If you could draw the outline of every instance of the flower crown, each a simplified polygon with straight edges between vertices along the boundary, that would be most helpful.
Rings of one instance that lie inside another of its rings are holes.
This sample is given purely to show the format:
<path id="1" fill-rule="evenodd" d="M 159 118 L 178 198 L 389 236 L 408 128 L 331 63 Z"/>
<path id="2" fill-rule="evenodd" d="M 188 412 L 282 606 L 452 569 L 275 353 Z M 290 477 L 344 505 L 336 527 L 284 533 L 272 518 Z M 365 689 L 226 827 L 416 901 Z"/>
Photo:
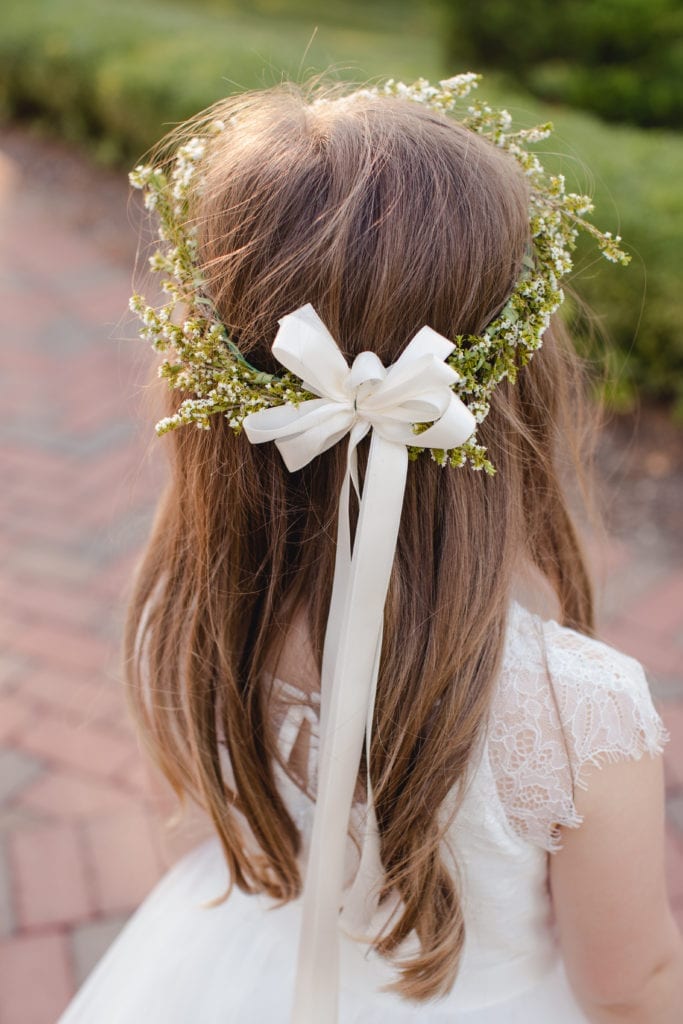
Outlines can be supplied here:
<path id="1" fill-rule="evenodd" d="M 130 175 L 131 186 L 143 190 L 146 209 L 157 213 L 161 246 L 150 259 L 151 270 L 163 275 L 162 287 L 169 301 L 156 308 L 137 293 L 132 296 L 129 307 L 142 319 L 141 338 L 150 341 L 156 350 L 167 354 L 158 371 L 171 388 L 191 393 L 174 414 L 156 424 L 158 435 L 189 423 L 208 430 L 212 416 L 222 413 L 237 433 L 249 413 L 289 403 L 297 405 L 314 397 L 299 378 L 288 371 L 274 376 L 251 365 L 231 339 L 208 295 L 208 286 L 198 266 L 197 228 L 190 222 L 190 193 L 210 139 L 226 129 L 222 122 L 214 121 L 199 135 L 179 147 L 168 171 L 153 165 L 138 165 Z M 536 155 L 525 147 L 548 138 L 553 128 L 550 123 L 524 130 L 511 131 L 511 115 L 505 110 L 495 110 L 484 101 L 469 104 L 459 123 L 510 153 L 522 167 L 529 183 L 530 248 L 524 259 L 522 274 L 500 313 L 480 335 L 457 335 L 447 362 L 459 374 L 453 389 L 479 423 L 487 416 L 493 391 L 505 377 L 514 383 L 519 369 L 527 364 L 542 342 L 544 333 L 564 297 L 559 281 L 572 270 L 572 252 L 580 229 L 592 235 L 605 259 L 626 265 L 631 259 L 620 247 L 621 236 L 602 231 L 584 218 L 594 209 L 589 197 L 566 191 L 564 176 L 547 173 Z M 434 85 L 421 78 L 411 86 L 390 79 L 382 86 L 351 93 L 347 102 L 358 96 L 392 96 L 417 102 L 449 115 L 477 84 L 482 76 L 467 72 Z M 429 449 L 438 463 L 495 471 L 484 449 L 472 436 L 468 442 L 451 450 Z M 408 449 L 412 459 L 420 453 L 419 434 L 428 424 L 414 424 L 416 444 Z M 181 323 L 173 319 L 178 305 L 185 311 Z"/>

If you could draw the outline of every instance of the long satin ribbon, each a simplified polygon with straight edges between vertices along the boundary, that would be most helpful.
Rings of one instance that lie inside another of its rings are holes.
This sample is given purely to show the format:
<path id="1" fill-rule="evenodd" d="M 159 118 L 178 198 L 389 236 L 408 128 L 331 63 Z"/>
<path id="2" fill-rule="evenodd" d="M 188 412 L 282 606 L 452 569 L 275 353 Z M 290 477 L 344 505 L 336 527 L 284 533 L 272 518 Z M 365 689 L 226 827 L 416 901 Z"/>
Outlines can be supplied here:
<path id="1" fill-rule="evenodd" d="M 251 443 L 275 441 L 289 470 L 297 470 L 349 433 L 347 467 L 340 494 L 335 567 L 322 664 L 319 780 L 308 864 L 304 884 L 301 931 L 291 1024 L 336 1024 L 338 1013 L 340 912 L 343 892 L 347 833 L 364 738 L 368 757 L 381 647 L 384 607 L 393 563 L 401 515 L 408 464 L 407 444 L 446 449 L 461 445 L 475 430 L 474 417 L 450 389 L 459 376 L 443 362 L 454 346 L 428 327 L 418 332 L 395 363 L 385 369 L 375 354 L 363 351 L 349 368 L 340 350 L 310 304 L 283 318 L 272 349 L 281 363 L 302 378 L 307 389 L 320 397 L 298 405 L 279 406 L 248 415 L 243 426 Z M 360 927 L 366 913 L 363 902 L 380 866 L 369 770 L 366 833 L 359 870 L 344 909 L 351 927 Z M 362 495 L 358 484 L 356 447 L 373 427 Z M 359 515 L 352 552 L 349 517 L 351 482 L 359 495 Z M 432 426 L 417 436 L 411 427 L 413 422 L 432 422 Z"/>

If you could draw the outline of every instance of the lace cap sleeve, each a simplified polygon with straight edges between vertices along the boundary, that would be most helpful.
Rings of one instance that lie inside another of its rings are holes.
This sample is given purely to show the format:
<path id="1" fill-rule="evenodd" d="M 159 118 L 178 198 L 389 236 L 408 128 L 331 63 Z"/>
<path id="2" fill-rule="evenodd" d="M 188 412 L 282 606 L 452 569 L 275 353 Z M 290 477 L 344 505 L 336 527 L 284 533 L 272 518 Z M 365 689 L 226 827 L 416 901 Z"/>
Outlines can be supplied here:
<path id="1" fill-rule="evenodd" d="M 600 642 L 551 622 L 544 622 L 517 606 L 511 618 L 501 679 L 493 704 L 489 732 L 489 754 L 500 797 L 512 828 L 521 837 L 552 852 L 560 848 L 558 826 L 577 827 L 583 822 L 574 805 L 575 787 L 586 788 L 586 766 L 622 759 L 639 759 L 644 753 L 659 754 L 669 737 L 654 706 L 645 674 L 638 662 Z"/>

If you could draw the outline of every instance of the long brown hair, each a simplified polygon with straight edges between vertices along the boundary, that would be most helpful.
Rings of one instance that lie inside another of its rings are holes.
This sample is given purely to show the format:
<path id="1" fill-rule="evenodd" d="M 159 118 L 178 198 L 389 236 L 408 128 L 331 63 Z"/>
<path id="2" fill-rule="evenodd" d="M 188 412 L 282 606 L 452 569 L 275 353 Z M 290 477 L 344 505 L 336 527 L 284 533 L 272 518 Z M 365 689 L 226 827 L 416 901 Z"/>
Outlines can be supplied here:
<path id="1" fill-rule="evenodd" d="M 270 350 L 279 317 L 311 301 L 350 362 L 357 352 L 372 348 L 388 366 L 424 323 L 448 337 L 483 330 L 503 305 L 520 271 L 529 233 L 526 180 L 512 160 L 485 140 L 435 112 L 399 99 L 311 92 L 289 85 L 225 100 L 171 138 L 174 145 L 208 118 L 220 117 L 227 126 L 211 145 L 192 206 L 208 288 L 233 339 L 252 363 L 272 372 L 278 369 Z M 408 998 L 422 1001 L 449 990 L 457 974 L 465 930 L 457 882 L 442 860 L 444 798 L 463 782 L 485 724 L 501 658 L 513 579 L 521 562 L 532 564 L 555 591 L 564 623 L 590 633 L 593 613 L 589 579 L 560 479 L 574 455 L 581 386 L 577 361 L 557 321 L 515 387 L 501 384 L 480 433 L 497 470 L 494 478 L 473 470 L 441 468 L 425 454 L 410 466 L 397 549 L 387 602 L 370 764 L 385 873 L 384 892 L 400 895 L 400 910 L 374 945 L 389 959 L 414 931 L 421 951 L 399 965 L 395 989 Z M 300 893 L 300 836 L 277 788 L 273 768 L 278 757 L 264 666 L 281 649 L 295 615 L 304 615 L 319 668 L 331 588 L 337 503 L 345 462 L 345 445 L 339 444 L 291 475 L 273 445 L 253 446 L 217 418 L 209 432 L 187 427 L 168 436 L 173 476 L 160 506 L 130 608 L 126 639 L 129 683 L 137 716 L 153 754 L 178 794 L 188 793 L 209 811 L 235 885 L 290 901 Z M 220 760 L 223 742 L 230 760 L 230 780 Z"/>

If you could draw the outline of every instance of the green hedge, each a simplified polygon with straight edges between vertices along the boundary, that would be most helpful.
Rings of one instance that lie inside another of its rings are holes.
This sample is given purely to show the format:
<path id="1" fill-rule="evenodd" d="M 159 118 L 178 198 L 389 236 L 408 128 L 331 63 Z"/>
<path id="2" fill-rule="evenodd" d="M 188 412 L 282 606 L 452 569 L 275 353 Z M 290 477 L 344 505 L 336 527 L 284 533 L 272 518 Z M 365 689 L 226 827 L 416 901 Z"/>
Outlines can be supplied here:
<path id="1" fill-rule="evenodd" d="M 556 130 L 546 148 L 564 153 L 573 153 L 574 161 L 549 156 L 545 162 L 565 171 L 571 186 L 594 195 L 597 223 L 622 235 L 633 260 L 627 268 L 616 268 L 595 255 L 594 247 L 583 239 L 577 255 L 574 288 L 597 316 L 598 332 L 589 350 L 598 357 L 607 341 L 611 379 L 609 390 L 615 404 L 627 408 L 637 393 L 650 398 L 673 400 L 679 415 L 683 416 L 683 289 L 680 282 L 683 257 L 683 138 L 676 133 L 611 126 L 577 112 L 554 110 L 538 105 L 536 113 L 552 117 Z M 525 105 L 525 120 L 531 105 Z"/>
<path id="2" fill-rule="evenodd" d="M 287 16 L 277 2 L 257 4 L 264 13 L 253 12 L 251 4 L 230 4 L 222 0 L 202 0 L 197 4 L 158 0 L 12 0 L 3 10 L 0 32 L 0 114 L 43 121 L 69 140 L 84 142 L 105 162 L 124 163 L 134 160 L 173 123 L 183 119 L 230 91 L 273 84 L 285 76 L 297 78 L 311 71 L 333 68 L 339 77 L 400 74 L 410 77 L 444 72 L 431 22 L 416 14 L 413 7 L 396 5 L 399 14 L 387 31 L 386 3 L 370 2 L 360 28 L 332 24 L 315 34 L 321 15 L 304 19 L 305 5 L 301 2 L 296 19 Z"/>
<path id="3" fill-rule="evenodd" d="M 506 71 L 525 88 L 544 99 L 561 102 L 595 112 L 603 118 L 649 126 L 683 128 L 683 6 L 679 0 L 524 0 L 477 0 L 471 4 L 455 0 L 442 0 L 446 20 L 451 59 L 467 59 L 479 66 Z"/>
<path id="4" fill-rule="evenodd" d="M 338 23 L 324 25 L 306 53 L 316 19 L 305 19 L 306 0 L 296 0 L 296 18 L 280 14 L 283 0 L 260 0 L 259 9 L 275 12 L 267 17 L 236 5 L 226 12 L 218 0 L 203 0 L 195 7 L 163 0 L 135 4 L 128 0 L 15 0 L 4 12 L 0 39 L 0 110 L 7 117 L 37 120 L 69 139 L 86 144 L 100 159 L 126 166 L 136 160 L 165 129 L 233 89 L 271 84 L 285 74 L 300 78 L 310 70 L 336 65 L 338 75 L 357 78 L 392 75 L 410 80 L 422 74 L 434 78 L 463 69 L 440 64 L 438 33 L 415 14 L 415 6 L 396 3 L 396 17 L 382 16 L 392 0 L 374 0 L 352 27 Z M 630 268 L 615 268 L 596 258 L 592 249 L 581 249 L 575 285 L 580 295 L 599 313 L 599 321 L 612 341 L 613 397 L 626 405 L 636 393 L 676 401 L 683 412 L 683 294 L 678 277 L 683 260 L 683 140 L 672 133 L 607 126 L 589 115 L 550 109 L 522 94 L 512 99 L 506 89 L 507 104 L 521 124 L 553 119 L 557 129 L 550 146 L 573 157 L 561 162 L 574 188 L 586 190 L 585 164 L 594 172 L 598 223 L 622 234 L 634 257 Z M 500 103 L 501 89 L 494 78 L 483 85 L 482 95 Z"/>

